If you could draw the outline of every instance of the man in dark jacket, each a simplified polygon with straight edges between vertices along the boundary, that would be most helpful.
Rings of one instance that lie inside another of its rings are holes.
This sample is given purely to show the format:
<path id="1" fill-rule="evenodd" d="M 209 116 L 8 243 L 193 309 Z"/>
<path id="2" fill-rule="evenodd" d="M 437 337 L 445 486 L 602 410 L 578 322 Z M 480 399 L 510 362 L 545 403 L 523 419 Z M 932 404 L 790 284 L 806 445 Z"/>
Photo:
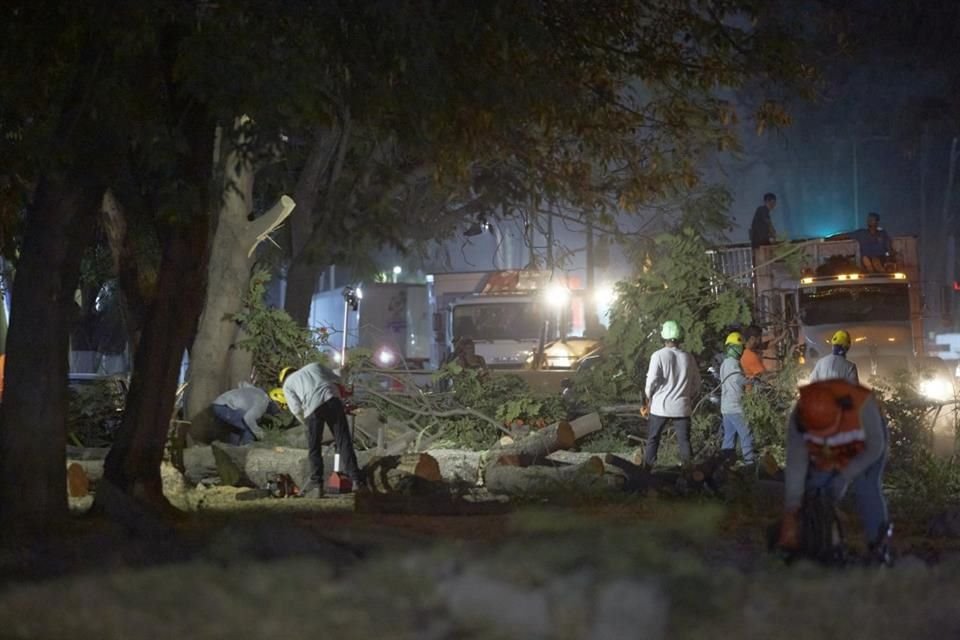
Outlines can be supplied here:
<path id="1" fill-rule="evenodd" d="M 771 193 L 766 193 L 763 198 L 764 204 L 756 209 L 749 231 L 751 247 L 755 248 L 776 243 L 776 231 L 772 223 L 770 215 L 777 205 L 777 198 L 775 194 Z"/>

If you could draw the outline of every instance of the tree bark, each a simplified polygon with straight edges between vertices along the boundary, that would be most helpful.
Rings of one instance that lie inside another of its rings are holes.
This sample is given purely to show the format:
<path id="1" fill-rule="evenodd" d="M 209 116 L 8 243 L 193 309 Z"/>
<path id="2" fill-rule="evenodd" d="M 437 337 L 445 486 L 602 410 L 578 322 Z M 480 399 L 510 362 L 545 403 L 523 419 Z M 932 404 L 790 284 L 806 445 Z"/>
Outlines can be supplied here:
<path id="1" fill-rule="evenodd" d="M 515 458 L 520 465 L 526 466 L 545 459 L 550 454 L 559 450 L 572 448 L 575 444 L 576 438 L 573 428 L 570 423 L 563 421 L 554 424 L 532 433 L 520 441 L 490 449 L 486 456 L 489 465 L 495 465 L 501 458 Z"/>
<path id="2" fill-rule="evenodd" d="M 314 214 L 322 188 L 330 189 L 338 171 L 334 167 L 337 156 L 345 150 L 349 136 L 349 124 L 332 130 L 322 129 L 315 134 L 313 146 L 295 187 L 294 198 L 299 205 L 290 217 L 290 235 L 291 261 L 287 276 L 285 300 L 285 310 L 298 324 L 307 325 L 309 318 L 309 312 L 317 280 L 317 272 L 322 267 L 306 249 L 314 233 Z M 325 176 L 327 184 L 323 185 Z"/>
<path id="3" fill-rule="evenodd" d="M 593 457 L 582 464 L 559 467 L 532 466 L 527 467 L 498 464 L 488 467 L 485 471 L 485 486 L 492 493 L 511 495 L 529 495 L 560 494 L 606 486 L 603 481 L 604 467 L 603 461 L 598 457 Z"/>
<path id="4" fill-rule="evenodd" d="M 194 332 L 202 305 L 205 287 L 208 221 L 206 216 L 195 215 L 189 222 L 174 226 L 166 235 L 156 295 L 135 356 L 135 364 L 122 425 L 105 464 L 105 480 L 118 490 L 160 509 L 170 508 L 163 494 L 160 467 L 173 413 L 182 357 Z M 102 504 L 110 514 L 111 505 Z"/>
<path id="5" fill-rule="evenodd" d="M 601 430 L 603 426 L 598 413 L 591 413 L 580 417 L 570 422 L 576 440 L 579 440 L 591 434 Z"/>
<path id="6" fill-rule="evenodd" d="M 211 246 L 207 275 L 207 287 L 203 309 L 190 355 L 190 386 L 187 393 L 186 416 L 190 421 L 206 409 L 218 395 L 249 377 L 251 357 L 235 347 L 239 331 L 233 316 L 242 309 L 244 296 L 248 290 L 255 247 L 286 219 L 294 209 L 294 201 L 285 196 L 269 211 L 252 221 L 248 220 L 252 207 L 254 179 L 254 169 L 238 150 L 228 153 L 224 165 L 224 193 Z"/>
<path id="7" fill-rule="evenodd" d="M 309 480 L 310 470 L 307 450 L 281 447 L 239 446 L 217 442 L 210 446 L 215 461 L 217 470 L 223 484 L 234 486 L 246 486 L 262 488 L 270 475 L 280 473 L 289 475 L 300 488 Z M 333 471 L 333 449 L 327 449 L 328 455 L 324 455 L 324 468 L 327 475 Z M 368 452 L 357 452 L 358 462 L 362 467 L 369 456 Z"/>
<path id="8" fill-rule="evenodd" d="M 82 254 L 92 239 L 102 187 L 63 176 L 48 176 L 40 181 L 28 219 L 13 289 L 11 317 L 6 346 L 4 399 L 0 409 L 0 531 L 41 531 L 67 516 L 65 459 L 69 331 Z"/>

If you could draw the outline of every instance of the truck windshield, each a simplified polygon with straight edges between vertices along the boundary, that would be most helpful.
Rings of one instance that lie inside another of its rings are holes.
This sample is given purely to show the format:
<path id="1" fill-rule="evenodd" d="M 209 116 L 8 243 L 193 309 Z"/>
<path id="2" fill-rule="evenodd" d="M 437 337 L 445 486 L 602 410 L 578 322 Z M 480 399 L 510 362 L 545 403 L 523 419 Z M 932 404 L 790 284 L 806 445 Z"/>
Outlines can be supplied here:
<path id="1" fill-rule="evenodd" d="M 503 303 L 481 304 L 466 304 L 455 306 L 453 313 L 453 329 L 455 338 L 468 338 L 476 340 L 496 340 L 507 339 L 524 340 L 539 339 L 542 326 L 542 318 L 539 305 L 534 302 L 508 302 Z"/>
<path id="2" fill-rule="evenodd" d="M 836 286 L 807 287 L 800 290 L 800 313 L 802 322 L 807 325 L 854 323 L 878 321 L 908 322 L 910 318 L 909 292 L 907 284 L 892 284 L 876 285 Z"/>

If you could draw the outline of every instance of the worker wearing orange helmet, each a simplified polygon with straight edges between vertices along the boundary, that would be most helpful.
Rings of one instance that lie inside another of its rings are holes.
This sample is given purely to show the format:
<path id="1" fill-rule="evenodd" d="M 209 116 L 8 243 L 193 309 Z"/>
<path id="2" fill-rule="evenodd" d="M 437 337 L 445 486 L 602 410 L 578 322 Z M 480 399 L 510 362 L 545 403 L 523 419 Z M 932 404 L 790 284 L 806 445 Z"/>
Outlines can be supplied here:
<path id="1" fill-rule="evenodd" d="M 852 343 L 850 334 L 844 330 L 837 330 L 831 338 L 832 354 L 823 357 L 818 360 L 811 374 L 810 382 L 835 379 L 843 379 L 853 384 L 859 384 L 858 371 L 855 364 L 847 360 L 846 355 Z"/>
<path id="2" fill-rule="evenodd" d="M 849 488 L 853 488 L 857 507 L 872 556 L 885 562 L 889 560 L 888 540 L 890 527 L 886 503 L 882 490 L 882 479 L 887 450 L 887 429 L 876 398 L 870 390 L 842 379 L 831 379 L 800 387 L 800 397 L 790 416 L 788 425 L 785 479 L 785 515 L 781 528 L 779 545 L 787 550 L 799 547 L 799 510 L 806 490 L 825 490 L 835 500 L 840 500 Z"/>

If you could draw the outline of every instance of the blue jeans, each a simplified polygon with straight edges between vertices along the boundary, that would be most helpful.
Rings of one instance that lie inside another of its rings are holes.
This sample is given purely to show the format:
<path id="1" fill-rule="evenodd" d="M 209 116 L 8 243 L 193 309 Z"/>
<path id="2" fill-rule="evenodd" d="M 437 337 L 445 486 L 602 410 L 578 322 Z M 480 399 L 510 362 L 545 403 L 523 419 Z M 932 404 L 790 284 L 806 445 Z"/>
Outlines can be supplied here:
<path id="1" fill-rule="evenodd" d="M 868 544 L 872 544 L 882 540 L 885 536 L 889 521 L 889 517 L 886 503 L 882 488 L 882 477 L 887 455 L 885 450 L 883 455 L 860 475 L 853 480 L 850 486 L 854 493 L 858 513 L 865 532 Z M 806 487 L 808 491 L 812 489 L 828 490 L 836 472 L 829 472 L 810 469 L 807 476 Z"/>
<path id="2" fill-rule="evenodd" d="M 249 444 L 255 441 L 254 435 L 246 425 L 243 420 L 245 412 L 237 409 L 232 409 L 226 405 L 212 404 L 212 410 L 215 416 L 222 422 L 226 424 L 230 427 L 230 432 L 228 435 L 228 440 L 230 444 L 239 445 Z"/>
<path id="3" fill-rule="evenodd" d="M 721 449 L 734 451 L 736 439 L 739 435 L 741 452 L 743 458 L 746 463 L 754 463 L 753 440 L 749 425 L 747 423 L 744 415 L 739 413 L 722 414 L 723 437 Z"/>

